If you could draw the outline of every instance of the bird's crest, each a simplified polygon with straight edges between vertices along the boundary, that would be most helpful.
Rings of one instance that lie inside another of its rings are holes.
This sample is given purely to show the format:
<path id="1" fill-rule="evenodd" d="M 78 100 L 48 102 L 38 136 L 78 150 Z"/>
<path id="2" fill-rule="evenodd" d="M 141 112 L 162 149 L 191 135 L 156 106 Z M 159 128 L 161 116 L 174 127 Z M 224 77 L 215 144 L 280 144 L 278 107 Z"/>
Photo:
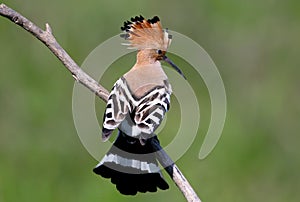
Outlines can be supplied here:
<path id="1" fill-rule="evenodd" d="M 133 18 L 129 21 L 124 22 L 124 26 L 120 29 L 125 32 L 121 36 L 130 42 L 122 44 L 127 45 L 131 48 L 140 50 L 145 49 L 155 49 L 163 51 L 166 51 L 171 42 L 172 35 L 169 34 L 167 29 L 163 30 L 158 16 L 156 16 L 151 19 L 146 20 L 142 15 Z"/>

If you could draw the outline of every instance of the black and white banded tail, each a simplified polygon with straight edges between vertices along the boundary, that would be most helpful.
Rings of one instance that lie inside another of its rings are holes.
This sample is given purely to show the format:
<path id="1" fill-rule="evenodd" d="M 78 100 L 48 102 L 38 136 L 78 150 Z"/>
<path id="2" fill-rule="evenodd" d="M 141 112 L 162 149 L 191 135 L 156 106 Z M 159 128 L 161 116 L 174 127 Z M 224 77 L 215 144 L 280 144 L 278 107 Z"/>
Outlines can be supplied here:
<path id="1" fill-rule="evenodd" d="M 112 147 L 99 164 L 93 170 L 96 174 L 100 175 L 105 178 L 110 178 L 112 183 L 116 185 L 117 190 L 121 193 L 125 195 L 134 195 L 138 192 L 156 192 L 158 188 L 164 190 L 168 189 L 169 187 L 162 175 L 158 166 L 153 148 L 150 143 L 152 138 L 158 138 L 155 136 L 150 138 L 146 140 L 144 145 L 141 144 L 139 140 L 133 137 L 128 136 L 119 130 L 119 134 L 117 138 Z"/>

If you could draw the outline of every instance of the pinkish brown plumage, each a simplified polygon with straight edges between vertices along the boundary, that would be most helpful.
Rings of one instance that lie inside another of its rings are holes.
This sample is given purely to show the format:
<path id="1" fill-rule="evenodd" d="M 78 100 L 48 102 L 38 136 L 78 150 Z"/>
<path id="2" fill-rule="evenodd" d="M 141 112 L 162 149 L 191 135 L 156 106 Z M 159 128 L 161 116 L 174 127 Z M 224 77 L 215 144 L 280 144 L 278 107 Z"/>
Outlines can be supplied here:
<path id="1" fill-rule="evenodd" d="M 116 184 L 117 189 L 123 194 L 130 195 L 134 195 L 138 192 L 155 191 L 159 188 L 163 190 L 167 189 L 168 185 L 163 178 L 157 163 L 153 148 L 149 142 L 153 138 L 157 138 L 154 133 L 163 120 L 165 113 L 169 110 L 170 100 L 170 96 L 172 92 L 168 79 L 162 68 L 160 61 L 166 61 L 173 67 L 183 76 L 182 72 L 165 55 L 168 47 L 171 42 L 171 37 L 166 30 L 163 30 L 159 19 L 156 15 L 153 19 L 145 20 L 142 16 L 138 16 L 124 23 L 124 25 L 121 29 L 126 33 L 120 35 L 128 41 L 126 45 L 130 48 L 137 49 L 137 59 L 135 65 L 115 83 L 108 100 L 103 120 L 103 132 L 102 137 L 103 141 L 108 140 L 114 130 L 119 128 L 119 134 L 112 147 L 100 162 L 94 169 L 94 172 L 106 178 L 111 178 L 112 183 Z"/>

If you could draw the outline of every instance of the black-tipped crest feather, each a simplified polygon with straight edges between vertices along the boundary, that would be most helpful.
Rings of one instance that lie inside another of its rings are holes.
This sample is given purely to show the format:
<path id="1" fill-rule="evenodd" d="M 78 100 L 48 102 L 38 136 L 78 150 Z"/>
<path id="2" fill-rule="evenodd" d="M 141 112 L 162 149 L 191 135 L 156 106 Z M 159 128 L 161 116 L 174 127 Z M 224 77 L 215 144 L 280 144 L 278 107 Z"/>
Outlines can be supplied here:
<path id="1" fill-rule="evenodd" d="M 121 30 L 129 34 L 127 35 L 122 34 L 121 37 L 125 39 L 130 41 L 130 43 L 125 45 L 129 45 L 129 48 L 144 49 L 160 49 L 166 51 L 171 41 L 171 37 L 169 35 L 166 31 L 162 29 L 160 22 L 160 20 L 158 16 L 154 16 L 153 18 L 149 19 L 146 20 L 141 14 L 140 16 L 136 16 L 131 18 L 130 21 L 125 21 Z"/>

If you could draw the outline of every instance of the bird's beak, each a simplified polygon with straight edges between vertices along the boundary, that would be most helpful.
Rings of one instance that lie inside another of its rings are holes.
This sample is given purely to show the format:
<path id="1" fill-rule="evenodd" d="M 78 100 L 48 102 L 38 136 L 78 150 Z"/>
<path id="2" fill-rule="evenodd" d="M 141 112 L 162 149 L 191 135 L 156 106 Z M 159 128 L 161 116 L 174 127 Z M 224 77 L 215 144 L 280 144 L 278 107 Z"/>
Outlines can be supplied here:
<path id="1" fill-rule="evenodd" d="M 180 69 L 166 56 L 163 56 L 163 60 L 170 64 L 185 80 L 186 78 Z"/>

